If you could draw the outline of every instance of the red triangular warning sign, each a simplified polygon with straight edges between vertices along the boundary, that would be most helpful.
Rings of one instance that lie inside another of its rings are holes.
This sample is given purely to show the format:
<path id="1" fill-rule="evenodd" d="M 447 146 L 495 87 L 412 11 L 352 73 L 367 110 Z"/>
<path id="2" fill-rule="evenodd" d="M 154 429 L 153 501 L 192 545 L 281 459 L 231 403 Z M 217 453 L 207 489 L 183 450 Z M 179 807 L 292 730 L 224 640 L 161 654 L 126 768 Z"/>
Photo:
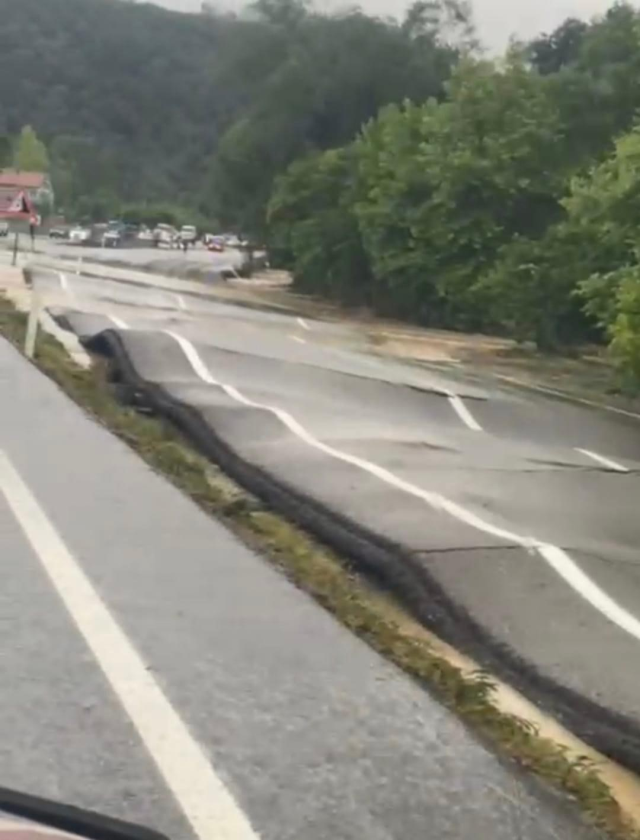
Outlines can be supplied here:
<path id="1" fill-rule="evenodd" d="M 23 191 L 15 196 L 8 208 L 8 213 L 31 213 L 32 211 L 31 203 L 27 194 Z"/>

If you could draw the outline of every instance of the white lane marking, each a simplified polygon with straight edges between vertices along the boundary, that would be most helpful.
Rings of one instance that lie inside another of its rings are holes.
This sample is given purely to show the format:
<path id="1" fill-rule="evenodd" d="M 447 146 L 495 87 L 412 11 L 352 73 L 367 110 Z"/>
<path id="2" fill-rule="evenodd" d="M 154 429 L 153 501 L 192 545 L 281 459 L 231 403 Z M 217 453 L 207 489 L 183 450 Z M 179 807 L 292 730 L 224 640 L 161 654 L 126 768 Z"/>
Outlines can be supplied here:
<path id="1" fill-rule="evenodd" d="M 465 404 L 459 396 L 454 394 L 452 394 L 447 397 L 451 405 L 460 418 L 465 424 L 469 428 L 475 431 L 482 431 L 482 427 L 475 419 Z"/>
<path id="2" fill-rule="evenodd" d="M 300 326 L 307 330 L 310 330 L 310 327 L 308 323 L 303 318 L 299 317 L 296 320 Z"/>
<path id="3" fill-rule="evenodd" d="M 640 415 L 639 413 L 626 410 L 587 399 L 578 397 L 559 390 L 530 384 L 519 379 L 499 374 L 495 374 L 496 378 L 524 389 L 560 397 L 566 402 L 582 404 L 633 418 L 640 421 Z"/>
<path id="4" fill-rule="evenodd" d="M 293 340 L 299 343 L 305 344 L 307 342 L 303 338 L 293 335 L 291 336 L 290 336 Z"/>
<path id="5" fill-rule="evenodd" d="M 613 623 L 640 641 L 640 621 L 606 593 L 590 578 L 583 571 L 562 549 L 552 545 L 541 545 L 537 549 L 547 562 L 570 586 Z"/>
<path id="6" fill-rule="evenodd" d="M 175 297 L 176 297 L 178 304 L 179 308 L 184 311 L 186 311 L 187 307 L 184 299 L 182 295 L 176 293 Z"/>
<path id="7" fill-rule="evenodd" d="M 61 287 L 67 296 L 71 301 L 75 300 L 75 293 L 70 284 L 66 275 L 62 272 L 58 272 Z"/>
<path id="8" fill-rule="evenodd" d="M 113 315 L 106 316 L 113 322 L 115 326 L 121 329 L 125 330 L 129 329 L 129 325 L 122 319 L 117 316 Z"/>
<path id="9" fill-rule="evenodd" d="M 580 448 L 576 448 L 576 450 L 611 470 L 625 473 L 629 472 L 628 468 L 610 459 L 589 450 Z"/>
<path id="10" fill-rule="evenodd" d="M 197 836 L 201 840 L 257 840 L 258 836 L 222 781 L 215 773 L 202 749 L 195 740 L 124 632 L 113 617 L 77 561 L 70 552 L 55 528 L 5 453 L 0 450 L 0 489 L 54 587 L 121 703 Z"/>
<path id="11" fill-rule="evenodd" d="M 536 551 L 559 576 L 578 594 L 609 620 L 640 641 L 640 621 L 601 589 L 561 548 L 538 540 L 531 536 L 524 536 L 496 526 L 469 510 L 438 493 L 425 490 L 402 479 L 380 466 L 322 443 L 305 429 L 294 417 L 284 410 L 251 400 L 240 393 L 235 387 L 221 383 L 212 376 L 192 343 L 179 334 L 166 331 L 178 342 L 195 371 L 205 382 L 220 387 L 232 398 L 243 404 L 272 413 L 297 436 L 309 445 L 341 461 L 351 464 L 397 488 L 424 501 L 435 510 L 447 513 L 462 522 L 485 533 L 516 544 L 530 551 Z"/>

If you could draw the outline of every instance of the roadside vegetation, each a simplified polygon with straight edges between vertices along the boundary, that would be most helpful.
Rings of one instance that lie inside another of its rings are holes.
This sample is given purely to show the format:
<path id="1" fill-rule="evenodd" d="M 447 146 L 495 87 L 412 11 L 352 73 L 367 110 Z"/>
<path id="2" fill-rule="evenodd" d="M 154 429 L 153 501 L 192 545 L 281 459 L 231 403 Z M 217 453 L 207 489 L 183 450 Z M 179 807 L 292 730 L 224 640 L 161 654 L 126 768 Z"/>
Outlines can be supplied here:
<path id="1" fill-rule="evenodd" d="M 640 282 L 637 222 L 640 205 L 640 129 L 636 124 L 640 90 L 631 83 L 640 66 L 640 13 L 625 4 L 615 4 L 606 15 L 588 24 L 570 20 L 550 35 L 512 49 L 501 60 L 489 61 L 465 54 L 445 85 L 445 99 L 389 105 L 364 127 L 349 146 L 309 155 L 293 163 L 278 179 L 267 210 L 273 248 L 281 263 L 292 268 L 298 289 L 369 308 L 376 312 L 430 326 L 510 336 L 546 351 L 563 351 L 588 341 L 608 342 L 619 374 L 618 386 L 633 391 L 640 382 Z"/>
<path id="2" fill-rule="evenodd" d="M 142 414 L 117 402 L 106 362 L 96 357 L 88 371 L 77 366 L 54 338 L 41 332 L 36 349 L 35 363 L 84 410 L 124 441 L 153 468 L 190 496 L 205 512 L 225 522 L 245 543 L 259 550 L 261 554 L 371 646 L 434 693 L 485 741 L 512 762 L 536 775 L 575 800 L 590 822 L 617 840 L 640 840 L 640 832 L 632 817 L 621 808 L 593 761 L 541 735 L 535 725 L 499 707 L 490 677 L 481 671 L 466 673 L 432 645 L 421 628 L 388 595 L 380 593 L 350 567 L 349 563 L 264 505 L 191 448 L 177 430 L 162 419 Z M 23 343 L 27 317 L 0 294 L 0 334 L 20 349 Z"/>

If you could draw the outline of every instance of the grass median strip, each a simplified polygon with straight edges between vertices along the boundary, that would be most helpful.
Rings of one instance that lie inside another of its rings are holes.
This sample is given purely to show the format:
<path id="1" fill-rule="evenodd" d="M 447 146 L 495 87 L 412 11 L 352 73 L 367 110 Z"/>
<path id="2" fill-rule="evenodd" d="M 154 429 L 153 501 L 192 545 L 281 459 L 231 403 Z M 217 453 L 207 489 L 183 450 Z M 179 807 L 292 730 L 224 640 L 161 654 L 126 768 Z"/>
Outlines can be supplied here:
<path id="1" fill-rule="evenodd" d="M 398 621 L 402 609 L 372 589 L 371 584 L 352 572 L 347 563 L 236 484 L 208 460 L 196 452 L 174 427 L 161 418 L 148 416 L 120 404 L 115 397 L 107 363 L 97 357 L 89 370 L 78 367 L 54 338 L 42 332 L 36 348 L 35 363 L 81 407 L 135 450 L 148 464 L 189 495 L 206 512 L 224 521 L 240 538 L 253 547 L 375 649 L 430 689 L 445 705 L 456 712 L 484 740 L 494 746 L 497 751 L 569 794 L 577 801 L 592 823 L 616 838 L 640 840 L 640 832 L 619 806 L 591 760 L 575 755 L 548 738 L 542 737 L 534 725 L 497 707 L 493 699 L 494 691 L 490 676 L 480 672 L 469 675 L 435 651 L 422 634 L 412 632 L 410 621 Z M 27 319 L 6 297 L 0 295 L 0 334 L 21 348 Z"/>

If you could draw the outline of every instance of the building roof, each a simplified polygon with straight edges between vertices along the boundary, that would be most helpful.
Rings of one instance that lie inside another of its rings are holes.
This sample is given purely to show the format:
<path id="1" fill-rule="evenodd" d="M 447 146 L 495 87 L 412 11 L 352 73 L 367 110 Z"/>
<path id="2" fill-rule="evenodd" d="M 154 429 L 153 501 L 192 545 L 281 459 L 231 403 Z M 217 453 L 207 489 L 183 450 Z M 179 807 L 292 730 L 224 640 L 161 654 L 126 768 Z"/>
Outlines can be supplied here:
<path id="1" fill-rule="evenodd" d="M 9 169 L 4 169 L 0 171 L 0 188 L 39 189 L 44 186 L 47 177 L 45 173 L 38 172 L 20 171 Z"/>

